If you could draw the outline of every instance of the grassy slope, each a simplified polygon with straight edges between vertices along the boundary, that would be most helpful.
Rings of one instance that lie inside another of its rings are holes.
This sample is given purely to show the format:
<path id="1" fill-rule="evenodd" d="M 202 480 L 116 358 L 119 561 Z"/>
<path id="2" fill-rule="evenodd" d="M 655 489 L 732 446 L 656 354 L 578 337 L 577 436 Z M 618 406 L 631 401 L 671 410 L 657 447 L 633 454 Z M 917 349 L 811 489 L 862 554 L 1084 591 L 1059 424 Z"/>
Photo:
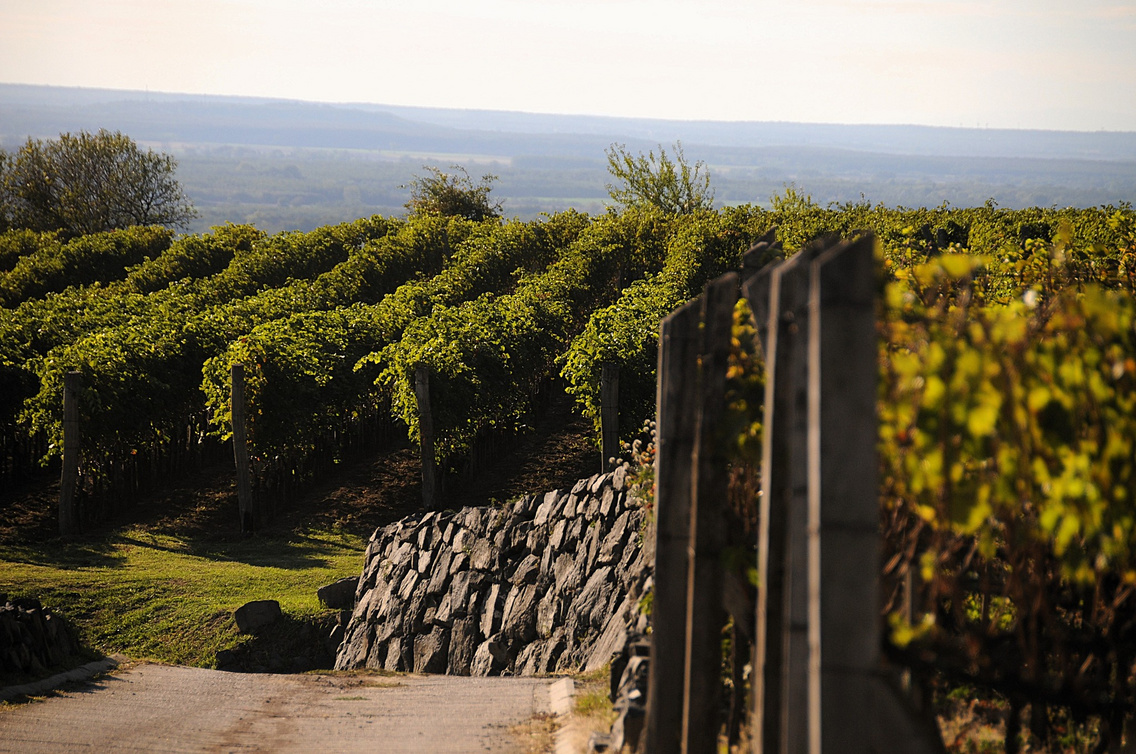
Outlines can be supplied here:
<path id="1" fill-rule="evenodd" d="M 358 573 L 366 540 L 357 535 L 320 530 L 282 533 L 231 542 L 194 540 L 133 527 L 113 531 L 91 540 L 7 548 L 0 560 L 0 591 L 39 597 L 44 603 L 76 620 L 84 630 L 86 643 L 102 653 L 123 652 L 130 656 L 191 665 L 210 665 L 216 652 L 240 642 L 230 613 L 248 600 L 277 599 L 286 614 L 298 617 L 320 612 L 315 589 L 339 578 Z"/>
<path id="2" fill-rule="evenodd" d="M 277 599 L 287 617 L 300 618 L 321 612 L 315 590 L 337 579 L 360 574 L 367 538 L 374 529 L 419 509 L 420 467 L 414 451 L 404 447 L 378 456 L 342 465 L 335 477 L 312 486 L 283 505 L 272 526 L 247 539 L 237 534 L 235 483 L 227 463 L 161 490 L 72 542 L 55 537 L 53 512 L 59 484 L 46 479 L 23 492 L 0 491 L 0 593 L 36 598 L 78 623 L 84 643 L 99 652 L 199 666 L 212 666 L 216 652 L 242 643 L 230 614 L 250 599 Z M 592 443 L 590 423 L 576 415 L 563 395 L 529 434 L 476 479 L 454 483 L 448 503 L 453 507 L 514 498 L 522 494 L 568 486 L 599 469 L 599 454 Z"/>

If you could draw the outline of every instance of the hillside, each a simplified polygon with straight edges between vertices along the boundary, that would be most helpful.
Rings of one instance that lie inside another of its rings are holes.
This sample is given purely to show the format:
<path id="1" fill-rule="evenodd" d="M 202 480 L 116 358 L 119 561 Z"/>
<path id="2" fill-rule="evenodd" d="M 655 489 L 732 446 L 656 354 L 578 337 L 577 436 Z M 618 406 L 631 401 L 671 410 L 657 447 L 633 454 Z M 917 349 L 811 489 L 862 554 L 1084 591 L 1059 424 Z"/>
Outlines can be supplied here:
<path id="1" fill-rule="evenodd" d="M 570 208 L 597 213 L 607 202 L 605 149 L 615 142 L 642 151 L 682 140 L 689 158 L 705 161 L 713 174 L 719 206 L 766 202 L 792 184 L 822 204 L 867 201 L 893 206 L 978 206 L 993 198 L 1001 207 L 1088 207 L 1136 200 L 1136 134 L 1123 132 L 1064 132 L 906 126 L 674 121 L 415 108 L 368 104 L 324 104 L 262 99 L 0 84 L 0 146 L 11 150 L 30 136 L 49 139 L 64 131 L 118 129 L 142 143 L 175 154 L 186 191 L 202 213 L 193 230 L 199 232 L 228 221 L 250 222 L 267 231 L 314 228 L 371 214 L 401 214 L 408 195 L 404 187 L 426 165 L 458 164 L 500 176 L 494 194 L 504 200 L 506 215 L 527 219 Z"/>

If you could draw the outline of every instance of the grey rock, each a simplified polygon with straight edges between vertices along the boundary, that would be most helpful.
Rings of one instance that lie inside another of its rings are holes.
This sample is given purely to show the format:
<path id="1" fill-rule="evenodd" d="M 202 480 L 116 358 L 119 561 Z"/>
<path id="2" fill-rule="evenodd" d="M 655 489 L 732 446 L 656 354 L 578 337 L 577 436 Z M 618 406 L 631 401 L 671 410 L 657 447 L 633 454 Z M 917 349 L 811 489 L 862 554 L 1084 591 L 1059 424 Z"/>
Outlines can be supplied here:
<path id="1" fill-rule="evenodd" d="M 631 512 L 625 511 L 616 518 L 614 523 L 600 545 L 597 557 L 597 563 L 604 565 L 610 564 L 617 560 L 622 551 L 623 545 L 627 536 L 627 527 Z"/>
<path id="2" fill-rule="evenodd" d="M 414 570 L 409 570 L 401 582 L 398 591 L 398 596 L 404 601 L 408 600 L 412 594 L 420 579 L 420 575 L 418 571 Z"/>
<path id="3" fill-rule="evenodd" d="M 545 549 L 541 558 L 538 575 L 538 578 L 542 584 L 547 584 L 552 577 L 553 572 L 552 567 L 556 553 L 554 549 L 550 547 Z"/>
<path id="4" fill-rule="evenodd" d="M 536 630 L 539 637 L 545 639 L 551 637 L 560 613 L 561 601 L 552 593 L 547 593 L 538 604 L 537 613 Z"/>
<path id="5" fill-rule="evenodd" d="M 428 583 L 420 580 L 411 597 L 406 603 L 403 613 L 403 633 L 407 636 L 412 636 L 420 632 L 426 623 L 425 616 L 427 608 L 431 606 L 430 598 L 427 593 Z"/>
<path id="6" fill-rule="evenodd" d="M 527 643 L 536 638 L 537 602 L 539 598 L 536 584 L 525 584 L 513 588 L 508 597 L 503 614 L 502 631 L 509 639 L 522 643 Z"/>
<path id="7" fill-rule="evenodd" d="M 473 507 L 464 509 L 464 513 L 461 517 L 462 525 L 476 537 L 484 534 L 484 528 L 485 520 L 484 511 L 480 508 Z"/>
<path id="8" fill-rule="evenodd" d="M 548 534 L 547 527 L 531 527 L 527 533 L 523 545 L 523 549 L 532 554 L 538 555 L 544 551 Z"/>
<path id="9" fill-rule="evenodd" d="M 598 569 L 591 575 L 583 588 L 573 602 L 573 607 L 585 622 L 588 628 L 595 629 L 603 629 L 603 612 L 611 598 L 614 587 L 608 578 L 612 570 L 608 565 Z"/>
<path id="10" fill-rule="evenodd" d="M 617 629 L 631 623 L 644 628 L 637 606 L 649 577 L 651 560 L 640 544 L 642 510 L 624 495 L 626 471 L 582 479 L 569 491 L 528 495 L 503 508 L 465 508 L 457 512 L 418 514 L 374 532 L 355 591 L 355 609 L 339 643 L 335 667 L 374 666 L 464 674 L 525 674 L 581 669 L 611 651 L 622 639 Z"/>
<path id="11" fill-rule="evenodd" d="M 475 570 L 484 571 L 488 570 L 491 566 L 494 560 L 493 543 L 486 539 L 482 538 L 477 540 L 472 546 L 470 554 L 470 567 Z"/>
<path id="12" fill-rule="evenodd" d="M 538 498 L 532 494 L 524 496 L 515 503 L 513 507 L 513 515 L 528 518 L 532 516 L 536 507 Z"/>
<path id="13" fill-rule="evenodd" d="M 278 600 L 258 600 L 246 603 L 237 609 L 233 615 L 239 632 L 247 634 L 272 624 L 282 617 L 282 613 Z"/>
<path id="14" fill-rule="evenodd" d="M 500 637 L 494 636 L 481 643 L 475 651 L 473 660 L 470 669 L 470 674 L 474 676 L 480 676 L 499 675 L 508 664 L 509 660 L 507 649 Z"/>
<path id="15" fill-rule="evenodd" d="M 616 505 L 616 496 L 614 491 L 610 487 L 606 487 L 603 491 L 600 500 L 599 511 L 599 515 L 606 520 L 610 520 Z"/>
<path id="16" fill-rule="evenodd" d="M 514 570 L 509 579 L 512 584 L 516 584 L 527 583 L 531 584 L 536 582 L 540 569 L 540 558 L 535 555 L 530 553 L 524 557 Z"/>
<path id="17" fill-rule="evenodd" d="M 458 675 L 470 675 L 471 667 L 476 648 L 477 636 L 476 621 L 471 618 L 464 618 L 454 621 L 450 634 L 447 669 L 449 674 Z"/>
<path id="18" fill-rule="evenodd" d="M 383 669 L 389 671 L 404 671 L 406 667 L 403 662 L 402 649 L 402 641 L 401 637 L 395 637 L 388 643 L 386 656 L 384 660 Z"/>
<path id="19" fill-rule="evenodd" d="M 450 544 L 452 550 L 455 554 L 460 553 L 468 553 L 478 536 L 471 529 L 459 528 L 454 534 Z"/>
<path id="20" fill-rule="evenodd" d="M 611 479 L 612 483 L 612 488 L 617 492 L 623 491 L 626 485 L 628 468 L 620 464 L 612 473 Z"/>
<path id="21" fill-rule="evenodd" d="M 554 579 L 557 591 L 563 593 L 575 590 L 579 583 L 579 575 L 580 571 L 576 568 L 575 561 L 571 554 L 565 553 L 557 558 L 553 566 Z"/>
<path id="22" fill-rule="evenodd" d="M 482 577 L 477 572 L 463 571 L 454 575 L 447 595 L 451 600 L 451 611 L 455 617 L 462 617 L 466 614 L 471 595 L 475 596 L 480 586 Z"/>
<path id="23" fill-rule="evenodd" d="M 552 550 L 560 550 L 564 542 L 565 536 L 568 526 L 568 521 L 564 519 L 559 519 L 553 526 L 548 542 L 548 548 Z"/>
<path id="24" fill-rule="evenodd" d="M 487 637 L 493 635 L 501 624 L 501 585 L 494 582 L 489 588 L 482 603 L 479 621 L 479 627 L 482 635 Z"/>
<path id="25" fill-rule="evenodd" d="M 317 591 L 317 597 L 322 604 L 330 609 L 349 609 L 354 607 L 356 590 L 359 581 L 359 577 L 347 577 L 321 587 Z"/>
<path id="26" fill-rule="evenodd" d="M 506 540 L 509 550 L 512 551 L 525 548 L 529 540 L 529 534 L 533 529 L 533 524 L 528 521 L 522 521 L 509 528 Z"/>
<path id="27" fill-rule="evenodd" d="M 354 621 L 347 626 L 344 639 L 341 643 L 337 652 L 334 666 L 335 670 L 344 670 L 355 669 L 366 663 L 373 634 L 372 628 L 364 621 Z"/>
<path id="28" fill-rule="evenodd" d="M 444 673 L 447 667 L 450 635 L 449 630 L 440 626 L 435 626 L 429 633 L 416 637 L 414 641 L 414 673 Z"/>
<path id="29" fill-rule="evenodd" d="M 619 605 L 611 616 L 599 637 L 593 645 L 585 662 L 584 668 L 585 672 L 591 672 L 599 669 L 612 660 L 613 656 L 623 652 L 628 637 L 628 619 L 636 603 L 628 597 L 621 600 Z"/>
<path id="30" fill-rule="evenodd" d="M 438 625 L 447 626 L 451 626 L 454 618 L 453 609 L 453 599 L 451 594 L 448 592 L 443 595 L 439 604 L 433 616 L 433 622 Z"/>
<path id="31" fill-rule="evenodd" d="M 446 587 L 450 579 L 450 567 L 453 556 L 452 551 L 448 548 L 439 549 L 439 554 L 436 556 L 428 586 L 428 592 L 431 594 L 440 594 Z"/>
<path id="32" fill-rule="evenodd" d="M 539 643 L 532 643 L 526 645 L 518 654 L 513 664 L 516 670 L 516 675 L 529 676 L 537 674 L 541 656 L 541 647 Z"/>
<path id="33" fill-rule="evenodd" d="M 365 658 L 364 666 L 370 669 L 374 669 L 381 670 L 385 668 L 388 650 L 388 646 L 386 642 L 375 641 L 371 646 Z"/>
<path id="34" fill-rule="evenodd" d="M 548 523 L 554 506 L 556 502 L 555 496 L 550 501 L 546 498 L 537 509 L 533 519 L 533 525 L 536 527 L 544 526 Z"/>
<path id="35" fill-rule="evenodd" d="M 582 535 L 586 529 L 587 523 L 585 519 L 581 517 L 577 517 L 572 523 L 567 532 L 564 545 L 566 549 L 571 548 L 580 541 Z"/>
<path id="36" fill-rule="evenodd" d="M 540 660 L 538 666 L 538 672 L 543 674 L 551 672 L 558 668 L 558 662 L 565 649 L 565 629 L 562 627 L 558 627 L 554 631 L 551 637 L 542 644 Z"/>

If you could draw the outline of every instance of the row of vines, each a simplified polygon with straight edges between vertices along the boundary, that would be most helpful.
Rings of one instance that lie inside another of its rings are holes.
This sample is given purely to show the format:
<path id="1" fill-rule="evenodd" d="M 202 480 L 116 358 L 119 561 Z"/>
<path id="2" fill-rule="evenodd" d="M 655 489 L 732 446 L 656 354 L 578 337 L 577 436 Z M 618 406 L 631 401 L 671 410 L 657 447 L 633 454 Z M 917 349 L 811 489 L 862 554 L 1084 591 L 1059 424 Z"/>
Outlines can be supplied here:
<path id="1" fill-rule="evenodd" d="M 926 682 L 994 692 L 1008 704 L 1005 751 L 1083 749 L 1116 750 L 1136 709 L 1136 384 L 1136 225 L 1130 212 L 1117 211 L 1098 218 L 1060 217 L 1051 236 L 1022 239 L 996 253 L 948 253 L 933 259 L 887 257 L 890 277 L 884 298 L 881 421 L 884 517 L 893 640 L 890 653 Z M 1100 223 L 1098 231 L 1085 233 L 1086 218 Z"/>
<path id="2" fill-rule="evenodd" d="M 420 364 L 431 370 L 439 462 L 458 467 L 484 435 L 522 431 L 538 394 L 561 379 L 584 413 L 598 421 L 601 364 L 621 365 L 621 422 L 627 438 L 653 413 L 657 325 L 660 317 L 698 293 L 705 281 L 740 264 L 742 253 L 773 226 L 788 253 L 822 234 L 874 230 L 894 268 L 909 268 L 937 254 L 964 249 L 987 258 L 1035 264 L 1031 249 L 1045 248 L 1064 231 L 1069 255 L 1084 259 L 1083 276 L 1126 275 L 1115 252 L 1131 242 L 1131 208 L 1005 211 L 997 208 L 897 210 L 863 204 L 823 208 L 790 191 L 771 211 L 743 206 L 681 217 L 637 209 L 591 217 L 569 211 L 529 222 L 415 216 L 405 220 L 372 218 L 306 233 L 264 234 L 248 226 L 224 226 L 206 234 L 175 239 L 164 229 L 138 228 L 62 241 L 54 235 L 14 231 L 0 236 L 0 422 L 4 454 L 0 477 L 17 478 L 59 453 L 63 374 L 82 372 L 83 476 L 88 493 L 128 499 L 144 481 L 174 473 L 231 433 L 228 369 L 240 362 L 248 374 L 249 440 L 257 477 L 264 486 L 286 486 L 326 467 L 349 445 L 380 433 L 418 435 L 413 373 Z"/>

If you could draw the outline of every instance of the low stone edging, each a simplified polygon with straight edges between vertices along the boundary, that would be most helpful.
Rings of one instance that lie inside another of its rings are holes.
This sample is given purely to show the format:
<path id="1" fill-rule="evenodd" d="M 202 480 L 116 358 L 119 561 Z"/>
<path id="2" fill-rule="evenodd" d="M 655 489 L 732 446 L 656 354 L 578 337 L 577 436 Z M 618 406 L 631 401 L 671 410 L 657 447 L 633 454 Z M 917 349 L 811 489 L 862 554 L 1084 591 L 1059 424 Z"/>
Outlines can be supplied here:
<path id="1" fill-rule="evenodd" d="M 62 666 L 80 653 L 80 645 L 77 631 L 65 618 L 42 606 L 38 599 L 30 598 L 9 599 L 7 594 L 0 594 L 0 674 L 0 678 L 16 678 L 29 675 L 36 676 L 46 674 L 50 669 Z"/>

